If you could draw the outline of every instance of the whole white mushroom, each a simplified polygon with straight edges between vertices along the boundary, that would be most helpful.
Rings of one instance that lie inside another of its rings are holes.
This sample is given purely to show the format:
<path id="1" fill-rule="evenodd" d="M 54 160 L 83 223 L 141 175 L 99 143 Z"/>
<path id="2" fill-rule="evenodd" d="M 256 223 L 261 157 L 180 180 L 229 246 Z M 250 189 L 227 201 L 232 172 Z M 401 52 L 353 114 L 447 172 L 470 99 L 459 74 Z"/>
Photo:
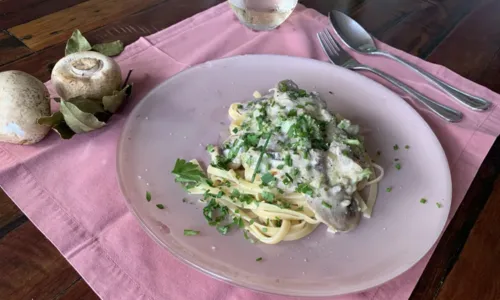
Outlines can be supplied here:
<path id="1" fill-rule="evenodd" d="M 118 64 L 112 59 L 100 53 L 92 51 L 84 51 L 70 54 L 59 60 L 54 67 L 51 76 L 52 82 L 59 96 L 65 100 L 80 96 L 91 99 L 101 100 L 103 96 L 111 95 L 114 91 L 119 90 L 122 82 L 121 70 Z"/>
<path id="2" fill-rule="evenodd" d="M 21 71 L 6 71 L 0 73 L 0 142 L 5 142 L 17 144 L 33 144 L 43 139 L 51 128 L 37 124 L 37 118 L 44 117 L 50 115 L 50 98 L 48 90 L 42 82 L 33 76 Z"/>

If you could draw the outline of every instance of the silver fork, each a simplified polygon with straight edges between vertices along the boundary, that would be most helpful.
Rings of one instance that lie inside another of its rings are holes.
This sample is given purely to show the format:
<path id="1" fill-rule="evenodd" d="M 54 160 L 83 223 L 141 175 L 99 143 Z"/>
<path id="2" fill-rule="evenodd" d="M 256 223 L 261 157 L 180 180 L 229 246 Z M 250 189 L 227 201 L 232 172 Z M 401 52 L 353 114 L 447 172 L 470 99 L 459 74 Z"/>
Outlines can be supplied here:
<path id="1" fill-rule="evenodd" d="M 330 32 L 326 28 L 324 30 L 318 33 L 317 36 L 324 51 L 327 55 L 332 63 L 353 70 L 362 70 L 369 71 L 388 81 L 424 105 L 429 109 L 448 122 L 459 122 L 463 117 L 462 113 L 452 108 L 439 103 L 431 99 L 395 78 L 377 69 L 361 64 L 348 54 L 335 40 Z"/>

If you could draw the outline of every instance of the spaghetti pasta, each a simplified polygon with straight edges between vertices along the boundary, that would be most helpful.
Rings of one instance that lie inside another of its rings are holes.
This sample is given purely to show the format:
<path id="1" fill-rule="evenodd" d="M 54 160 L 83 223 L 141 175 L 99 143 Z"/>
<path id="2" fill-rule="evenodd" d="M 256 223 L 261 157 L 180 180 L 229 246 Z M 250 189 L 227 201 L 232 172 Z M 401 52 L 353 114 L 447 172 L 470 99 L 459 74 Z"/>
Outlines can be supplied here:
<path id="1" fill-rule="evenodd" d="M 281 82 L 265 96 L 255 93 L 259 98 L 247 103 L 235 103 L 230 106 L 228 113 L 231 120 L 230 135 L 221 147 L 209 145 L 207 149 L 211 157 L 211 163 L 204 172 L 197 161 L 178 160 L 172 172 L 189 193 L 203 196 L 206 206 L 203 211 L 208 223 L 225 235 L 232 226 L 242 227 L 246 238 L 269 244 L 300 239 L 311 233 L 320 224 L 324 222 L 332 232 L 353 230 L 357 225 L 361 215 L 369 218 L 376 200 L 378 182 L 384 177 L 383 167 L 373 163 L 364 148 L 363 138 L 359 134 L 359 127 L 339 115 L 331 115 L 316 93 L 309 93 L 297 87 L 293 82 L 287 80 Z M 366 200 L 358 193 L 364 189 L 369 189 Z"/>

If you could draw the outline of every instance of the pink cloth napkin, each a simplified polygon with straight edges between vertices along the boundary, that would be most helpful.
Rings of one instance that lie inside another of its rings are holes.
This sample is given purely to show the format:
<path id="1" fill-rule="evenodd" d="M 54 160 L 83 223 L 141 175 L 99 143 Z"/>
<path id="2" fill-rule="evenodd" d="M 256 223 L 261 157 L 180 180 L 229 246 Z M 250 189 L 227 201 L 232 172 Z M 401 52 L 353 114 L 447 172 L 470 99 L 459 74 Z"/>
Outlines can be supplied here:
<path id="1" fill-rule="evenodd" d="M 238 23 L 228 5 L 224 3 L 160 32 L 140 39 L 128 47 L 117 59 L 124 72 L 134 68 L 131 80 L 135 85 L 133 97 L 122 112 L 114 116 L 108 126 L 98 131 L 73 137 L 70 141 L 62 141 L 53 133 L 40 143 L 30 146 L 0 144 L 0 184 L 19 207 L 59 250 L 102 299 L 195 299 L 199 300 L 218 299 L 288 299 L 283 297 L 258 293 L 215 280 L 183 264 L 149 238 L 126 207 L 117 182 L 115 167 L 117 139 L 125 119 L 132 108 L 153 87 L 185 68 L 208 60 L 235 55 L 252 53 L 281 54 L 327 60 L 316 40 L 316 33 L 328 25 L 327 18 L 315 11 L 299 5 L 294 13 L 279 29 L 268 32 L 253 32 Z M 500 130 L 500 96 L 487 89 L 465 79 L 443 67 L 426 62 L 380 43 L 380 47 L 407 59 L 451 83 L 473 93 L 494 101 L 494 107 L 486 113 L 476 113 L 457 105 L 431 87 L 423 80 L 399 65 L 383 59 L 358 57 L 361 61 L 386 71 L 444 103 L 462 110 L 465 114 L 464 121 L 458 124 L 448 124 L 418 105 L 413 105 L 430 125 L 439 138 L 446 152 L 452 172 L 453 188 L 453 201 L 450 218 L 462 200 L 478 169 Z M 430 253 L 409 271 L 385 284 L 361 293 L 339 297 L 338 299 L 405 299 L 409 297 L 430 256 Z"/>

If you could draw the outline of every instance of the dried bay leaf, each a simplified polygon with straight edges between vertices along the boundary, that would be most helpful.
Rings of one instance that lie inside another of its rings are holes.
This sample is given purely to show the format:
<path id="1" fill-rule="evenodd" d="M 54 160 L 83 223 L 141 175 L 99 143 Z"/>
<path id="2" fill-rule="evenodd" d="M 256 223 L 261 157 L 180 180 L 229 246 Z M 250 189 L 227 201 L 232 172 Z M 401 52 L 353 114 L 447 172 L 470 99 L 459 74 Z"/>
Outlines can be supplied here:
<path id="1" fill-rule="evenodd" d="M 58 111 L 59 112 L 56 112 L 50 116 L 46 117 L 41 117 L 37 119 L 37 123 L 41 125 L 46 125 L 52 127 L 61 123 L 62 122 L 64 122 L 64 118 L 62 113 Z"/>
<path id="2" fill-rule="evenodd" d="M 92 46 L 92 50 L 96 51 L 100 53 L 110 57 L 119 55 L 124 49 L 124 45 L 122 41 L 118 40 L 116 41 L 107 43 L 97 44 Z"/>
<path id="3" fill-rule="evenodd" d="M 100 112 L 104 112 L 104 108 L 101 102 L 83 97 L 82 96 L 78 96 L 78 97 L 71 98 L 66 101 L 71 103 L 75 105 L 82 111 L 87 113 L 94 114 Z"/>
<path id="4" fill-rule="evenodd" d="M 77 28 L 72 34 L 70 38 L 67 42 L 65 50 L 65 55 L 67 55 L 78 52 L 85 51 L 89 51 L 93 48 L 87 40 Z"/>
<path id="5" fill-rule="evenodd" d="M 61 138 L 65 139 L 69 139 L 76 133 L 65 123 L 63 114 L 59 111 L 57 112 L 56 112 L 50 116 L 46 117 L 42 117 L 37 120 L 37 123 L 41 125 L 45 125 L 49 126 L 57 133 L 58 133 Z"/>
<path id="6" fill-rule="evenodd" d="M 62 139 L 70 139 L 75 133 L 65 122 L 61 122 L 52 128 Z"/>
<path id="7" fill-rule="evenodd" d="M 124 99 L 129 95 L 128 91 L 131 87 L 130 85 L 126 85 L 122 90 L 118 91 L 114 91 L 112 95 L 106 96 L 104 96 L 102 100 L 103 104 L 105 110 L 111 112 L 111 113 L 115 113 L 121 105 L 122 104 Z"/>
<path id="8" fill-rule="evenodd" d="M 99 128 L 104 127 L 106 123 L 100 121 L 91 113 L 83 111 L 76 105 L 72 103 L 67 101 L 61 100 L 60 105 L 60 111 L 63 115 L 65 121 L 68 126 L 72 130 L 76 133 L 80 133 L 92 131 Z"/>

